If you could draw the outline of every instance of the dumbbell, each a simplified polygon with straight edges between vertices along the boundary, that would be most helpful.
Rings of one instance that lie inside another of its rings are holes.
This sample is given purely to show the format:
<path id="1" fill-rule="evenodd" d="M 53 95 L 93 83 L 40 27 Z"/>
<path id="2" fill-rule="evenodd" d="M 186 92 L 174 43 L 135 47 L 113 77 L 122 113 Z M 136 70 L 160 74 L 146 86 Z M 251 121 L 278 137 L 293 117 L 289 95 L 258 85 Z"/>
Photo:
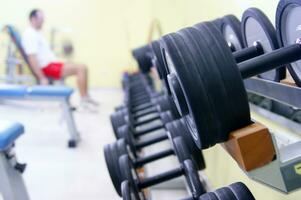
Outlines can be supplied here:
<path id="1" fill-rule="evenodd" d="M 156 124 L 153 125 L 146 128 L 135 131 L 128 125 L 124 125 L 118 128 L 117 135 L 117 139 L 125 139 L 130 146 L 134 151 L 132 152 L 138 152 L 140 149 L 145 147 L 165 140 L 168 139 L 168 135 L 166 133 L 166 127 L 167 123 L 172 121 L 174 120 L 171 116 L 170 112 L 166 110 L 166 112 L 160 114 L 161 116 L 163 115 L 167 116 L 161 118 L 165 118 L 166 121 Z M 153 137 L 150 137 L 143 140 L 139 138 L 143 135 L 153 133 L 156 132 L 158 133 Z"/>
<path id="2" fill-rule="evenodd" d="M 167 134 L 172 144 L 172 148 L 163 150 L 159 152 L 143 157 L 138 157 L 136 153 L 136 149 L 134 148 L 123 139 L 119 139 L 119 140 L 113 143 L 104 146 L 104 152 L 105 158 L 110 176 L 114 186 L 119 195 L 121 195 L 120 190 L 120 185 L 122 181 L 119 177 L 120 177 L 120 170 L 123 170 L 122 165 L 121 168 L 117 168 L 118 159 L 123 155 L 129 155 L 133 163 L 134 169 L 141 167 L 146 164 L 172 155 L 176 155 L 180 162 L 189 159 L 193 160 L 198 170 L 203 170 L 205 167 L 205 162 L 203 156 L 202 151 L 197 148 L 193 141 L 185 124 L 184 120 L 177 120 L 172 122 L 171 122 L 166 125 L 167 129 Z M 175 146 L 174 143 L 178 143 Z"/>
<path id="3" fill-rule="evenodd" d="M 138 64 L 139 68 L 142 73 L 149 73 L 152 66 L 152 62 L 151 61 L 152 57 L 151 50 L 149 45 L 146 45 L 142 46 L 133 50 L 132 53 L 133 56 L 136 60 Z"/>
<path id="4" fill-rule="evenodd" d="M 191 197 L 183 199 L 181 200 L 234 200 L 255 200 L 254 196 L 253 195 L 246 185 L 240 182 L 236 182 L 226 187 L 223 187 L 216 190 L 212 192 L 209 192 L 198 197 L 197 198 Z M 133 185 L 131 185 L 129 181 L 125 180 L 127 181 L 123 181 L 121 187 L 123 200 L 137 200 L 136 196 L 134 193 L 135 191 Z"/>
<path id="5" fill-rule="evenodd" d="M 193 197 L 197 197 L 206 192 L 200 180 L 196 166 L 192 160 L 188 159 L 180 163 L 180 166 L 174 169 L 155 175 L 151 177 L 146 177 L 141 180 L 138 175 L 133 165 L 132 161 L 128 155 L 122 155 L 119 159 L 119 166 L 122 168 L 121 173 L 122 180 L 128 180 L 133 187 L 134 195 L 139 200 L 141 196 L 144 200 L 142 190 L 149 187 L 165 182 L 184 175 L 189 189 Z M 174 140 L 174 146 L 179 145 Z"/>
<path id="6" fill-rule="evenodd" d="M 281 48 L 238 64 L 236 63 L 232 53 L 215 25 L 209 22 L 205 22 L 197 28 L 190 27 L 182 30 L 176 33 L 170 34 L 163 37 L 162 51 L 165 55 L 167 66 L 170 72 L 168 82 L 172 90 L 173 99 L 180 105 L 182 115 L 191 129 L 195 141 L 199 147 L 203 149 L 214 145 L 219 142 L 223 142 L 227 140 L 230 132 L 246 126 L 252 123 L 250 117 L 250 112 L 246 92 L 243 84 L 243 80 L 277 68 L 300 59 L 301 55 L 301 47 L 299 38 L 295 38 L 296 44 Z M 254 19 L 248 16 L 247 20 Z"/>
<path id="7" fill-rule="evenodd" d="M 298 1 L 286 0 L 284 1 L 280 1 L 277 8 L 276 15 L 276 26 L 278 39 L 280 43 L 280 46 L 288 46 L 296 43 L 296 39 L 301 38 L 301 35 L 299 30 L 300 28 L 298 20 L 296 20 L 300 14 L 300 10 L 301 3 Z M 298 60 L 298 61 L 287 64 L 287 67 L 294 80 L 297 85 L 297 86 L 301 87 L 301 77 L 300 64 L 300 60 Z"/>
<path id="8" fill-rule="evenodd" d="M 219 18 L 213 21 L 213 22 L 218 28 L 223 35 L 223 37 L 226 41 L 231 50 L 236 61 L 239 62 L 261 55 L 265 52 L 262 45 L 259 41 L 254 41 L 253 45 L 246 48 L 244 46 L 242 38 L 242 34 L 240 28 L 240 22 L 235 16 L 231 15 L 227 15 L 222 18 Z M 165 65 L 166 59 L 161 53 L 162 48 L 160 46 L 160 40 L 156 40 L 151 43 L 152 50 L 156 58 L 155 65 L 160 76 L 164 81 L 167 90 L 169 94 L 171 93 L 170 89 L 168 85 L 167 75 L 169 72 Z M 269 32 L 265 32 L 265 38 L 274 38 L 276 34 L 274 30 Z M 264 46 L 270 45 L 272 48 L 276 48 L 278 45 L 277 41 L 271 39 L 269 44 L 265 44 Z M 263 29 L 271 30 L 271 23 L 262 24 Z M 197 29 L 198 24 L 194 25 Z M 260 14 L 264 14 L 261 11 Z"/>
<path id="9" fill-rule="evenodd" d="M 171 120 L 171 119 L 175 119 L 179 118 L 179 114 L 175 105 L 171 97 L 166 96 L 162 96 L 153 100 L 154 104 L 156 102 L 157 105 L 132 114 L 129 110 L 125 108 L 121 110 L 117 111 L 110 115 L 110 118 L 114 133 L 117 139 L 119 137 L 118 134 L 118 128 L 122 126 L 127 125 L 132 129 L 134 133 L 138 131 L 135 131 L 136 127 L 144 125 L 155 121 L 162 120 L 163 123 L 165 123 Z M 139 136 L 139 134 L 143 134 L 151 131 L 159 129 L 163 127 L 163 125 L 162 124 L 154 127 L 149 127 L 149 129 L 142 131 L 144 133 L 137 133 Z M 164 114 L 165 111 L 169 111 L 169 112 Z"/>

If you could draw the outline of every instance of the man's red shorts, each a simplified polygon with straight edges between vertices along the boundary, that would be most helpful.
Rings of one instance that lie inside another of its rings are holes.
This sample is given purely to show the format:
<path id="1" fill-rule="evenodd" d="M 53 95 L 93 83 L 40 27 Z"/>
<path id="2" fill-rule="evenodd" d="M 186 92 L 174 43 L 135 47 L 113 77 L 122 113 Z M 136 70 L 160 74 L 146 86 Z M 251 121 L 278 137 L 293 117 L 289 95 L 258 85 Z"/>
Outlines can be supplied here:
<path id="1" fill-rule="evenodd" d="M 48 65 L 43 68 L 42 69 L 43 72 L 45 76 L 49 77 L 53 79 L 58 80 L 62 78 L 62 71 L 64 64 L 65 63 L 57 62 L 52 62 L 54 63 L 49 63 Z"/>

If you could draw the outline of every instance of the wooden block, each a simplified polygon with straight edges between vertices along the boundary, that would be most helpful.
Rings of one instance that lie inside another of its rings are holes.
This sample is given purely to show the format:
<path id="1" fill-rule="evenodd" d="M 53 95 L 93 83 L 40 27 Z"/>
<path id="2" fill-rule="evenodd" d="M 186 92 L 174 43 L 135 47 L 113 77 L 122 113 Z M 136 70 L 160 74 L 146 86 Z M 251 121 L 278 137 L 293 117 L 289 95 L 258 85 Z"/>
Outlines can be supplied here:
<path id="1" fill-rule="evenodd" d="M 267 128 L 259 123 L 253 123 L 253 124 L 238 130 L 231 133 L 228 141 L 222 144 L 224 148 L 233 158 L 237 162 L 240 167 L 246 171 L 249 171 L 263 166 L 267 164 L 272 161 L 276 154 L 271 136 Z"/>

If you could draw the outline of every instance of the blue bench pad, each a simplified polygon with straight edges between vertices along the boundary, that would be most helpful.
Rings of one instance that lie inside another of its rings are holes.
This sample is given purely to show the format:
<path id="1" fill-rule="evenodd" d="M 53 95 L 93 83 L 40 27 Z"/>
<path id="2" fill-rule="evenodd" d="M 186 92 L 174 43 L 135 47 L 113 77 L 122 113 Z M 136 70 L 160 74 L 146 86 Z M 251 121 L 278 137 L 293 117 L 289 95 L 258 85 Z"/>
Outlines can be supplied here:
<path id="1" fill-rule="evenodd" d="M 21 124 L 17 122 L 12 122 L 8 121 L 0 120 L 0 151 L 2 151 L 6 149 L 11 145 L 12 145 L 17 138 L 22 134 L 24 133 L 24 126 Z"/>
<path id="2" fill-rule="evenodd" d="M 33 86 L 29 87 L 18 85 L 0 85 L 0 97 L 15 97 L 19 98 L 32 97 L 68 97 L 73 93 L 73 89 L 69 87 L 63 86 Z"/>

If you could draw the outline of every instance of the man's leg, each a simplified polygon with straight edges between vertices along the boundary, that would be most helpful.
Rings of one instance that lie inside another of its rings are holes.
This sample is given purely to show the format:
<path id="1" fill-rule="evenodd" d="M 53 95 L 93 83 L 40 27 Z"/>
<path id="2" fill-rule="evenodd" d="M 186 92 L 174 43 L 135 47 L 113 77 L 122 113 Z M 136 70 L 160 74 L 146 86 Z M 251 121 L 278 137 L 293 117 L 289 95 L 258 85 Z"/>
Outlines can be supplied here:
<path id="1" fill-rule="evenodd" d="M 79 64 L 70 63 L 66 63 L 62 69 L 62 77 L 65 77 L 63 78 L 70 76 L 75 75 L 77 79 L 77 83 L 81 97 L 88 97 L 88 77 L 87 68 L 85 65 Z"/>

